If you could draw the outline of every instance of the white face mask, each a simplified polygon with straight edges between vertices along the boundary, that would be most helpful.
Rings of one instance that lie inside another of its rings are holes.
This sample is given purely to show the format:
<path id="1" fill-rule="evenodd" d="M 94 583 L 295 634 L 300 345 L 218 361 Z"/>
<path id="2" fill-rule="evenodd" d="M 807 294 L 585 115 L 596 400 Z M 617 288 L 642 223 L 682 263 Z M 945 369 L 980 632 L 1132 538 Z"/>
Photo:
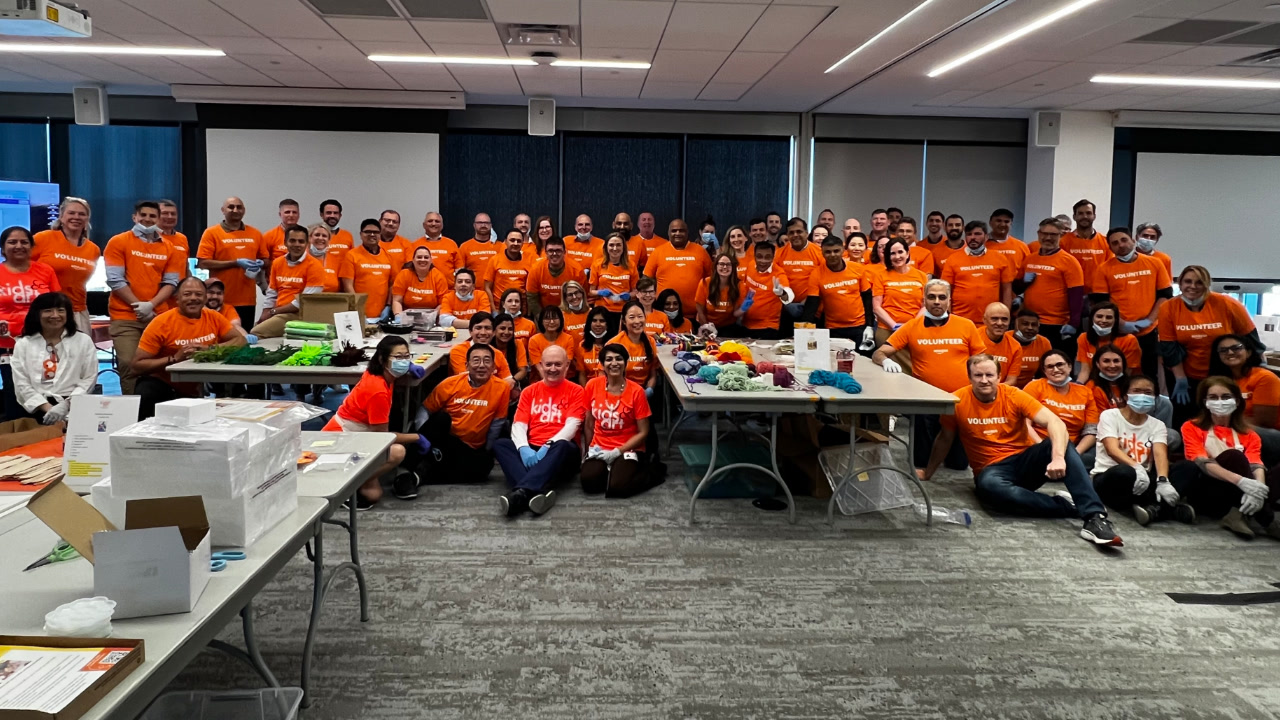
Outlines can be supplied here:
<path id="1" fill-rule="evenodd" d="M 1134 260 L 1137 255 L 1137 251 L 1136 247 L 1128 254 L 1123 256 L 1119 255 L 1116 255 L 1116 258 L 1122 262 L 1130 262 Z"/>
<path id="2" fill-rule="evenodd" d="M 1055 382 L 1055 381 L 1046 377 L 1046 380 L 1053 386 L 1059 388 L 1066 387 L 1072 381 L 1069 374 L 1060 381 Z"/>
<path id="3" fill-rule="evenodd" d="M 309 253 L 314 257 L 323 259 L 327 255 L 327 250 L 318 250 L 313 246 L 309 246 L 308 249 Z"/>
<path id="4" fill-rule="evenodd" d="M 1146 254 L 1151 254 L 1154 250 L 1156 246 L 1157 240 L 1149 238 L 1138 238 L 1136 242 L 1138 250 Z"/>
<path id="5" fill-rule="evenodd" d="M 597 339 L 602 338 L 607 334 L 607 330 L 605 331 L 601 331 L 597 332 L 597 331 L 592 330 L 588 332 L 592 337 Z"/>
<path id="6" fill-rule="evenodd" d="M 1015 330 L 1015 337 L 1019 340 L 1025 343 L 1030 342 L 1034 340 L 1036 336 L 1035 335 L 1029 336 L 1023 334 L 1021 330 Z"/>
<path id="7" fill-rule="evenodd" d="M 135 223 L 133 230 L 136 234 L 148 236 L 156 236 L 159 232 L 159 227 L 154 225 L 148 226 L 139 223 Z"/>
<path id="8" fill-rule="evenodd" d="M 460 300 L 464 302 L 470 302 L 474 296 L 474 292 L 464 294 L 457 292 L 455 292 L 456 297 Z"/>
<path id="9" fill-rule="evenodd" d="M 1096 334 L 1100 336 L 1107 336 L 1111 334 L 1113 328 L 1109 327 L 1106 328 L 1102 327 L 1095 323 L 1093 323 L 1092 326 Z"/>
<path id="10" fill-rule="evenodd" d="M 1214 415 L 1223 416 L 1228 416 L 1232 414 L 1237 406 L 1236 402 L 1234 398 L 1227 398 L 1218 400 L 1207 400 L 1205 404 L 1207 409 Z"/>
<path id="11" fill-rule="evenodd" d="M 943 321 L 947 319 L 950 313 L 945 312 L 940 315 L 935 315 L 930 312 L 927 308 L 924 312 L 925 316 L 932 320 L 939 321 Z"/>
<path id="12" fill-rule="evenodd" d="M 1109 382 L 1114 382 L 1118 380 L 1123 377 L 1123 373 L 1116 373 L 1112 374 L 1099 371 L 1099 376 Z"/>
<path id="13" fill-rule="evenodd" d="M 584 233 L 580 232 L 576 234 L 577 240 L 581 242 L 586 242 L 590 240 L 592 236 L 591 233 Z"/>
<path id="14" fill-rule="evenodd" d="M 1194 300 L 1185 295 L 1180 295 L 1180 297 L 1186 306 L 1192 309 L 1198 309 L 1204 305 L 1206 296 L 1202 295 L 1198 298 Z"/>
<path id="15" fill-rule="evenodd" d="M 670 319 L 673 320 L 677 319 L 681 314 L 681 311 L 678 310 L 674 311 L 664 311 L 666 316 Z"/>

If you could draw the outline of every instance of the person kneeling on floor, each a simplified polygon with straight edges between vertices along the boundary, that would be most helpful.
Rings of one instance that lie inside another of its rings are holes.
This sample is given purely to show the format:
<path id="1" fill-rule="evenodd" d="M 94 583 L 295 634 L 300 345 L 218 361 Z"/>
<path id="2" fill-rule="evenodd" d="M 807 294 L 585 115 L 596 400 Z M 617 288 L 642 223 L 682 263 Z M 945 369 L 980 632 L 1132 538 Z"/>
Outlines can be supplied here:
<path id="1" fill-rule="evenodd" d="M 1082 538 L 1099 545 L 1123 546 L 1121 538 L 1116 534 L 1075 447 L 1071 445 L 1064 422 L 1021 389 L 1000 382 L 999 362 L 982 352 L 966 361 L 970 385 L 953 392 L 957 399 L 954 415 L 942 416 L 940 431 L 923 477 L 928 480 L 941 465 L 958 434 L 974 472 L 976 493 L 981 503 L 993 510 L 1013 515 L 1056 518 L 1083 517 Z M 1049 496 L 1035 491 L 1050 480 L 1062 481 L 1068 490 Z M 1037 442 L 1033 439 L 1027 420 L 1046 430 L 1048 438 Z"/>
<path id="2" fill-rule="evenodd" d="M 511 437 L 497 440 L 494 446 L 495 454 L 511 490 L 501 497 L 501 508 L 508 517 L 513 517 L 528 509 L 537 516 L 547 512 L 556 502 L 556 493 L 552 486 L 573 477 L 579 470 L 582 454 L 576 441 L 586 412 L 586 395 L 583 387 L 564 380 L 569 360 L 562 347 L 552 346 L 544 352 L 539 367 L 542 379 L 526 388 L 521 394 L 511 430 Z"/>
<path id="3" fill-rule="evenodd" d="M 637 383 L 625 378 L 629 354 L 621 344 L 612 343 L 605 346 L 601 352 L 603 375 L 588 381 L 585 391 L 589 405 L 583 436 L 587 451 L 581 470 L 582 491 L 589 494 L 605 493 L 610 497 L 629 497 L 655 486 L 644 449 L 650 430 L 651 410 L 643 389 Z"/>
<path id="4" fill-rule="evenodd" d="M 417 472 L 424 484 L 434 482 L 484 482 L 493 468 L 492 440 L 505 423 L 511 391 L 510 385 L 494 375 L 495 355 L 492 346 L 476 344 L 468 348 L 466 356 L 467 373 L 452 376 L 437 385 L 423 404 L 429 416 L 420 430 L 431 444 L 431 450 L 422 460 Z"/>

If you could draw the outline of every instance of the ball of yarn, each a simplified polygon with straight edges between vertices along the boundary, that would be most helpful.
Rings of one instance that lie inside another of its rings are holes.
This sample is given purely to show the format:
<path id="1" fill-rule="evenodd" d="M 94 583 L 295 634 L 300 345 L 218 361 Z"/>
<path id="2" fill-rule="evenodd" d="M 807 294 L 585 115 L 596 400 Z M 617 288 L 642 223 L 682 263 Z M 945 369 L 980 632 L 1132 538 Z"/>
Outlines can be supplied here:
<path id="1" fill-rule="evenodd" d="M 722 363 L 731 363 L 743 360 L 742 356 L 739 353 L 731 351 L 721 351 L 716 357 L 717 360 Z"/>
<path id="2" fill-rule="evenodd" d="M 706 382 L 710 384 L 718 384 L 718 379 L 722 372 L 722 367 L 707 365 L 698 369 L 697 373 L 697 377 L 701 378 Z"/>
<path id="3" fill-rule="evenodd" d="M 733 341 L 726 341 L 720 345 L 720 352 L 726 352 L 737 353 L 740 359 L 746 362 L 750 362 L 754 359 L 751 350 L 745 345 L 739 342 Z"/>
<path id="4" fill-rule="evenodd" d="M 775 364 L 769 361 L 760 361 L 755 364 L 756 370 L 759 374 L 774 373 L 775 371 Z"/>
<path id="5" fill-rule="evenodd" d="M 772 367 L 773 382 L 775 386 L 785 388 L 790 388 L 793 382 L 793 378 L 787 367 L 781 365 L 777 365 Z"/>
<path id="6" fill-rule="evenodd" d="M 695 370 L 690 364 L 690 363 L 684 360 L 676 360 L 673 364 L 674 371 L 682 375 L 687 375 L 692 374 Z"/>
<path id="7" fill-rule="evenodd" d="M 862 386 L 850 374 L 823 370 L 813 370 L 809 376 L 809 384 L 831 386 L 850 394 L 858 394 L 862 392 Z"/>

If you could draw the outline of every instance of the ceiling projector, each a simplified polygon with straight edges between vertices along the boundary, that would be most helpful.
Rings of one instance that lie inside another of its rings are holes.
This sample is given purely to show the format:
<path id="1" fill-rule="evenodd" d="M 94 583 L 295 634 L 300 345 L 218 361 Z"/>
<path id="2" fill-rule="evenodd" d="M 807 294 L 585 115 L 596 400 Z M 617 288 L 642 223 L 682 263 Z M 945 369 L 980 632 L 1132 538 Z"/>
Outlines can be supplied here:
<path id="1" fill-rule="evenodd" d="M 71 3 L 61 3 L 50 0 L 0 0 L 0 36 L 51 37 L 89 37 L 92 33 L 92 25 L 88 13 Z"/>

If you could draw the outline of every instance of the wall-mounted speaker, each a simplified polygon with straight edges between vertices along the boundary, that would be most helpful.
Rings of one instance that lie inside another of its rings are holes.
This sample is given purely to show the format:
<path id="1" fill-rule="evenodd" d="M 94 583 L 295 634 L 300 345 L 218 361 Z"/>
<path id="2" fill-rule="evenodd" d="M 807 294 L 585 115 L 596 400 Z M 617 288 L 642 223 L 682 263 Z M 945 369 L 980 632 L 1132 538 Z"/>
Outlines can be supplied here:
<path id="1" fill-rule="evenodd" d="M 1060 140 L 1061 112 L 1035 112 L 1035 126 L 1034 145 L 1038 147 L 1058 147 Z"/>
<path id="2" fill-rule="evenodd" d="M 102 86 L 81 86 L 73 88 L 74 112 L 74 119 L 76 124 L 101 126 L 109 123 L 107 96 L 106 88 Z"/>
<path id="3" fill-rule="evenodd" d="M 528 134 L 532 136 L 554 136 L 556 132 L 555 109 L 555 100 L 550 98 L 530 98 L 528 102 Z"/>

